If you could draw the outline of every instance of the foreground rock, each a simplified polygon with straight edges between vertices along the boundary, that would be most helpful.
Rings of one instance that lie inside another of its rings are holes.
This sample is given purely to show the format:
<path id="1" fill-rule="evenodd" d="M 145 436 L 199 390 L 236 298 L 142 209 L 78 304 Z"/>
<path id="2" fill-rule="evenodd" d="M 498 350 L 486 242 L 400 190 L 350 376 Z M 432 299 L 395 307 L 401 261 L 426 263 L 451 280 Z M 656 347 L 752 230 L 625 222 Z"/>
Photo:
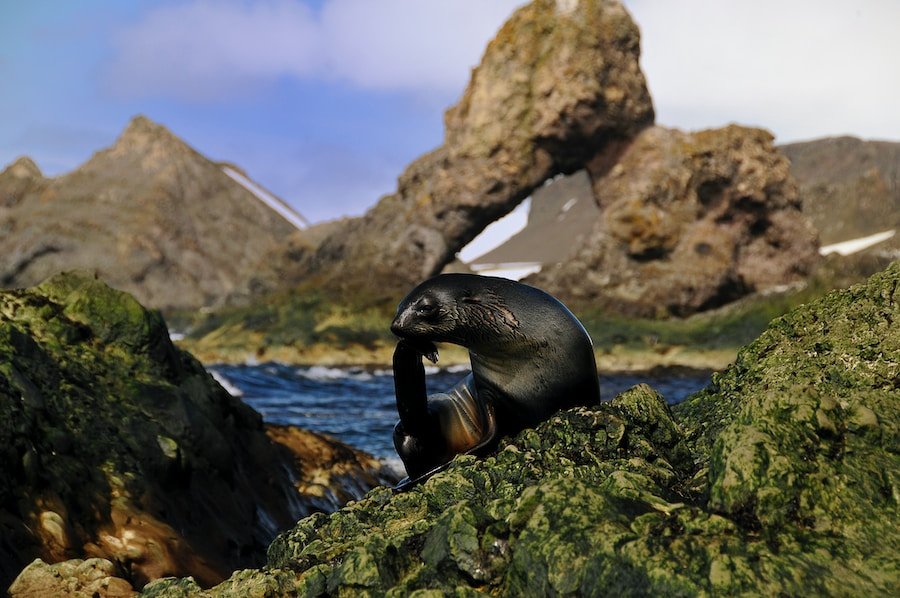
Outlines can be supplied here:
<path id="1" fill-rule="evenodd" d="M 900 537 L 900 300 L 900 261 L 864 284 L 836 293 L 776 320 L 764 334 L 742 351 L 736 364 L 714 379 L 712 385 L 672 411 L 650 387 L 639 385 L 595 409 L 573 409 L 515 437 L 489 458 L 458 457 L 448 469 L 406 494 L 393 494 L 384 487 L 331 515 L 311 515 L 269 547 L 267 568 L 236 572 L 228 581 L 203 593 L 191 579 L 160 580 L 144 589 L 147 596 L 406 595 L 419 588 L 459 595 L 897 595 L 900 590 L 898 544 Z"/>
<path id="2" fill-rule="evenodd" d="M 45 178 L 30 159 L 22 158 L 0 173 L 0 288 L 27 287 L 61 271 L 83 268 L 98 272 L 104 280 L 135 295 L 142 303 L 157 308 L 195 308 L 216 303 L 225 295 L 243 287 L 257 269 L 260 260 L 287 239 L 296 228 L 227 173 L 237 171 L 206 158 L 162 126 L 144 117 L 135 117 L 112 146 L 95 154 L 90 160 L 72 172 L 53 178 Z"/>
<path id="3" fill-rule="evenodd" d="M 9 589 L 9 596 L 16 598 L 42 598 L 52 596 L 72 598 L 127 598 L 138 594 L 129 582 L 117 576 L 121 574 L 110 560 L 98 558 L 92 558 L 87 560 L 75 559 L 49 565 L 38 559 L 25 568 Z"/>
<path id="4" fill-rule="evenodd" d="M 733 126 L 691 133 L 658 127 L 647 128 L 625 147 L 613 166 L 601 164 L 592 168 L 594 195 L 601 212 L 592 230 L 561 263 L 543 269 L 528 281 L 570 302 L 605 308 L 615 312 L 641 316 L 686 315 L 722 305 L 749 294 L 805 280 L 818 260 L 816 231 L 800 211 L 800 200 L 786 159 L 772 147 L 772 136 L 766 131 Z"/>
<path id="5" fill-rule="evenodd" d="M 399 178 L 397 191 L 323 241 L 304 264 L 308 278 L 335 286 L 380 287 L 405 288 L 438 271 L 488 224 L 511 210 L 552 174 L 574 170 L 609 143 L 631 136 L 653 121 L 653 108 L 639 64 L 639 31 L 625 10 L 617 0 L 536 0 L 516 11 L 489 45 L 460 102 L 446 112 L 444 145 L 412 163 Z"/>
<path id="6" fill-rule="evenodd" d="M 143 309 L 133 298 L 81 274 L 60 275 L 31 290 L 0 292 L 0 462 L 4 463 L 0 484 L 0 584 L 3 588 L 36 556 L 49 563 L 73 558 L 102 557 L 117 563 L 117 571 L 136 587 L 163 575 L 192 575 L 203 585 L 218 582 L 235 569 L 260 563 L 267 545 L 278 532 L 314 511 L 331 510 L 385 480 L 376 461 L 322 435 L 283 428 L 264 429 L 260 415 L 222 389 L 190 355 L 173 347 L 160 315 Z"/>

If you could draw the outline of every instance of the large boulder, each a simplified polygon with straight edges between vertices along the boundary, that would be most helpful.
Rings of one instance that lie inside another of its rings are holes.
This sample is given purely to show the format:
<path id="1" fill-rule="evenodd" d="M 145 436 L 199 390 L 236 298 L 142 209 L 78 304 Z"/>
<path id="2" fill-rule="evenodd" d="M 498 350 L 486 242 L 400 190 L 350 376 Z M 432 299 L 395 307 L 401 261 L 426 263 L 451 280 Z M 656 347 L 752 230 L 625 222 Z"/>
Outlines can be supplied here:
<path id="1" fill-rule="evenodd" d="M 75 558 L 101 557 L 114 562 L 136 587 L 163 575 L 191 575 L 206 585 L 221 580 L 236 568 L 258 564 L 274 534 L 314 511 L 332 510 L 387 479 L 374 459 L 321 435 L 282 427 L 266 429 L 259 414 L 221 388 L 194 358 L 173 346 L 160 314 L 146 310 L 131 297 L 81 273 L 60 275 L 31 290 L 0 292 L 0 492 L 0 587 L 4 588 L 25 565 L 38 557 L 50 563 Z"/>
<path id="2" fill-rule="evenodd" d="M 771 135 L 766 131 L 732 125 L 724 128 L 688 133 L 661 127 L 647 128 L 622 148 L 616 159 L 591 162 L 594 194 L 601 211 L 591 233 L 575 246 L 567 259 L 532 276 L 529 281 L 569 301 L 641 316 L 685 315 L 724 304 L 747 294 L 804 280 L 818 259 L 816 231 L 800 211 L 800 202 L 787 160 L 773 148 Z"/>
<path id="3" fill-rule="evenodd" d="M 899 261 L 864 284 L 835 293 L 777 319 L 759 339 L 743 349 L 736 364 L 715 378 L 708 388 L 672 409 L 649 387 L 640 385 L 597 407 L 569 410 L 502 443 L 496 453 L 486 458 L 458 456 L 446 470 L 408 492 L 397 495 L 384 487 L 331 515 L 313 515 L 279 537 L 269 548 L 266 569 L 237 571 L 227 582 L 204 592 L 190 579 L 158 580 L 143 590 L 146 596 L 408 595 L 417 590 L 453 595 L 897 595 L 900 591 L 897 548 L 900 538 L 900 326 L 900 265 Z"/>
<path id="4" fill-rule="evenodd" d="M 459 103 L 446 112 L 444 145 L 413 162 L 399 178 L 397 191 L 381 200 L 362 217 L 351 221 L 305 256 L 302 270 L 308 280 L 340 287 L 362 287 L 403 288 L 436 273 L 488 224 L 507 213 L 556 172 L 572 172 L 611 141 L 632 136 L 653 121 L 654 112 L 639 62 L 639 31 L 618 0 L 536 0 L 516 11 L 488 46 Z"/>

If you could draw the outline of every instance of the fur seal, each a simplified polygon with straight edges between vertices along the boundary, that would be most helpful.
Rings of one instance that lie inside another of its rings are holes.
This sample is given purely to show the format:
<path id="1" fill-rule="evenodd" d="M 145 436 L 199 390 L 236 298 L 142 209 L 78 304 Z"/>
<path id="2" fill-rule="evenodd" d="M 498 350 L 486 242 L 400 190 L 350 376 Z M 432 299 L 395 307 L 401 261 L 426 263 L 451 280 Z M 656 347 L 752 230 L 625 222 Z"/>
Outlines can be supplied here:
<path id="1" fill-rule="evenodd" d="M 492 449 L 501 438 L 542 422 L 561 409 L 600 402 L 599 381 L 591 339 L 581 323 L 561 302 L 540 289 L 506 279 L 468 274 L 442 274 L 417 285 L 401 302 L 390 330 L 400 338 L 394 353 L 394 381 L 400 422 L 395 427 L 394 444 L 410 475 L 396 487 L 403 490 L 446 466 L 456 453 L 482 454 Z M 469 349 L 472 373 L 447 392 L 427 396 L 422 356 L 437 362 L 436 342 L 454 343 Z"/>

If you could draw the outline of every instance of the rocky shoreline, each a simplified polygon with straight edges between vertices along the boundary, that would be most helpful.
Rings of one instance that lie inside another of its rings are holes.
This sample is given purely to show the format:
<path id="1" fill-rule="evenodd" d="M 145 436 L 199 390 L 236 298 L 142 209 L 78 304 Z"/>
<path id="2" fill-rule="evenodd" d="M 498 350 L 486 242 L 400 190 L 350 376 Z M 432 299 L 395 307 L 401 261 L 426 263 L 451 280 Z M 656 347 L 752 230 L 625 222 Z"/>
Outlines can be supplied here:
<path id="1" fill-rule="evenodd" d="M 178 341 L 177 345 L 192 353 L 204 363 L 237 365 L 250 363 L 275 362 L 298 366 L 385 368 L 390 366 L 394 346 L 340 348 L 331 346 L 323 346 L 307 349 L 296 347 L 280 347 L 260 353 L 252 348 L 228 350 L 214 348 L 196 349 L 192 343 Z M 682 346 L 651 347 L 638 349 L 617 346 L 598 349 L 596 355 L 599 371 L 607 373 L 629 373 L 656 370 L 660 368 L 686 368 L 698 370 L 722 370 L 733 362 L 737 354 L 737 348 L 713 348 L 707 349 Z M 439 366 L 444 367 L 469 365 L 469 358 L 467 352 L 448 345 L 441 348 Z"/>
<path id="2" fill-rule="evenodd" d="M 311 514 L 270 544 L 263 568 L 237 570 L 228 580 L 207 590 L 191 577 L 159 579 L 142 588 L 145 596 L 403 595 L 425 589 L 458 595 L 510 594 L 523 591 L 564 595 L 680 595 L 737 594 L 896 595 L 900 589 L 896 549 L 900 536 L 900 327 L 900 261 L 862 284 L 833 293 L 780 317 L 704 390 L 672 409 L 652 388 L 642 384 L 595 408 L 566 411 L 510 440 L 488 458 L 458 457 L 448 469 L 408 493 L 396 494 L 381 486 L 332 514 Z M 133 595 L 110 562 L 88 560 L 50 565 L 34 562 L 13 585 L 13 595 L 30 595 L 23 589 L 38 578 L 48 591 L 100 591 L 100 595 Z"/>

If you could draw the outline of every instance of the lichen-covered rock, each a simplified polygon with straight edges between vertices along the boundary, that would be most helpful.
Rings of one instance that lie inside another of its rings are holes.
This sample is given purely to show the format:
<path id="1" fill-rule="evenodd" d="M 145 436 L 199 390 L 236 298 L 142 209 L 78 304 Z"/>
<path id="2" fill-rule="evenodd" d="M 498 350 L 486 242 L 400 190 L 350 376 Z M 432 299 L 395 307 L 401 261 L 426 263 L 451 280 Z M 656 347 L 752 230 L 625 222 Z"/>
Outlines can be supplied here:
<path id="1" fill-rule="evenodd" d="M 38 558 L 21 572 L 9 589 L 10 598 L 43 598 L 52 596 L 72 598 L 129 598 L 137 595 L 130 583 L 120 577 L 121 572 L 117 570 L 114 564 L 107 559 L 93 558 L 85 560 L 76 559 L 49 565 Z"/>
<path id="2" fill-rule="evenodd" d="M 183 579 L 160 580 L 148 588 L 148 595 L 219 596 L 331 596 L 480 595 L 694 596 L 704 595 L 897 595 L 900 590 L 900 441 L 900 261 L 862 285 L 830 295 L 776 320 L 764 335 L 744 349 L 738 362 L 704 390 L 673 410 L 649 387 L 640 385 L 595 408 L 570 410 L 509 440 L 488 458 L 457 457 L 448 469 L 404 494 L 380 488 L 332 515 L 311 515 L 271 544 L 265 569 L 237 571 L 228 581 L 206 591 Z"/>
<path id="3" fill-rule="evenodd" d="M 319 435 L 281 428 L 265 431 L 260 415 L 222 389 L 192 356 L 173 347 L 160 314 L 143 309 L 133 298 L 81 273 L 58 276 L 33 289 L 0 293 L 0 491 L 0 586 L 4 587 L 36 556 L 51 563 L 73 558 L 102 557 L 117 563 L 136 587 L 163 575 L 192 575 L 205 585 L 220 581 L 237 567 L 257 565 L 275 534 L 310 512 L 333 509 L 385 480 L 372 458 Z"/>
<path id="4" fill-rule="evenodd" d="M 568 301 L 639 316 L 685 315 L 724 304 L 750 293 L 804 280 L 818 260 L 816 231 L 800 211 L 800 200 L 786 160 L 772 145 L 772 136 L 764 130 L 734 126 L 690 133 L 659 127 L 647 128 L 625 147 L 615 162 L 605 161 L 592 165 L 594 196 L 602 211 L 592 230 L 562 263 L 546 268 L 528 280 Z"/>
<path id="5" fill-rule="evenodd" d="M 873 563 L 885 545 L 884 529 L 869 518 L 897 515 L 900 478 L 900 262 L 867 282 L 830 295 L 812 308 L 799 309 L 772 322 L 768 330 L 741 352 L 734 366 L 714 378 L 711 385 L 679 408 L 697 424 L 695 442 L 701 454 L 710 453 L 710 508 L 774 536 L 787 525 L 799 525 L 809 532 L 838 536 L 858 547 L 871 547 L 857 556 Z M 897 564 L 896 544 L 888 556 Z"/>
<path id="6" fill-rule="evenodd" d="M 489 44 L 459 103 L 446 112 L 444 145 L 412 163 L 399 178 L 397 192 L 384 198 L 361 218 L 349 222 L 306 257 L 305 274 L 312 280 L 343 286 L 371 287 L 374 279 L 380 287 L 396 282 L 402 288 L 436 273 L 488 224 L 510 211 L 546 179 L 559 172 L 575 170 L 610 141 L 631 136 L 653 121 L 653 108 L 639 64 L 639 30 L 618 0 L 583 0 L 579 2 L 535 0 L 517 11 Z"/>

